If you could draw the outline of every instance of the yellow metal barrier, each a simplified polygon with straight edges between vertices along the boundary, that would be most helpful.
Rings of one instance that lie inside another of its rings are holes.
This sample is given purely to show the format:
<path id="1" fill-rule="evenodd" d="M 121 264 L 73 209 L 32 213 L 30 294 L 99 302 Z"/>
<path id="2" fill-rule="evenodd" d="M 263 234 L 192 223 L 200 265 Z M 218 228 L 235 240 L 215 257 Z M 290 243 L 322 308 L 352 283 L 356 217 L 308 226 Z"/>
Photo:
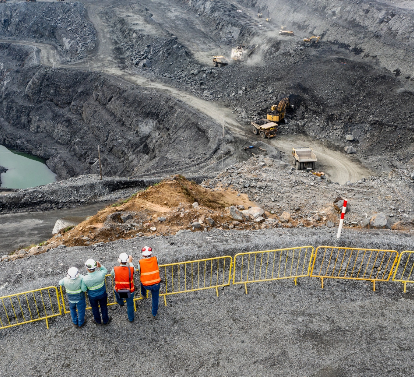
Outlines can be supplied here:
<path id="1" fill-rule="evenodd" d="M 114 280 L 111 274 L 107 274 L 105 277 L 106 290 L 108 295 L 107 304 L 108 306 L 117 305 L 116 298 L 114 292 Z M 60 286 L 61 298 L 62 296 L 63 311 L 65 314 L 70 313 L 69 309 L 68 304 L 65 299 L 66 298 L 65 291 L 64 287 Z M 140 287 L 139 278 L 137 278 L 138 272 L 137 274 L 137 270 L 134 274 L 135 295 L 138 296 L 140 295 Z M 135 302 L 142 299 L 142 297 L 134 298 L 134 308 L 136 311 L 136 306 Z M 85 310 L 90 310 L 92 306 L 87 306 Z M 138 281 L 138 286 L 137 284 Z"/>
<path id="2" fill-rule="evenodd" d="M 323 289 L 323 279 L 328 278 L 372 281 L 375 292 L 375 281 L 387 281 L 390 279 L 393 269 L 398 257 L 398 252 L 394 250 L 365 249 L 325 246 L 319 246 L 315 251 L 310 277 L 321 277 L 321 285 Z"/>
<path id="3" fill-rule="evenodd" d="M 0 329 L 16 326 L 41 320 L 45 320 L 47 328 L 49 328 L 48 319 L 62 314 L 58 291 L 56 287 L 49 287 L 0 297 Z"/>
<path id="4" fill-rule="evenodd" d="M 218 287 L 230 286 L 232 263 L 232 259 L 229 255 L 223 257 L 219 257 L 190 261 L 168 264 L 159 266 L 161 282 L 160 296 L 164 296 L 164 302 L 167 306 L 166 296 L 169 295 L 209 289 L 215 289 L 218 297 Z"/>
<path id="5" fill-rule="evenodd" d="M 414 270 L 414 251 L 404 251 L 400 253 L 395 271 L 393 277 L 393 281 L 402 282 L 404 286 L 404 293 L 406 293 L 406 283 L 414 283 L 414 278 L 413 274 Z"/>
<path id="6" fill-rule="evenodd" d="M 236 254 L 234 258 L 233 279 L 233 284 L 244 284 L 247 295 L 247 283 L 261 282 L 293 278 L 296 286 L 298 277 L 304 277 L 309 276 L 314 247 L 310 246 L 299 247 L 261 251 L 248 252 Z"/>

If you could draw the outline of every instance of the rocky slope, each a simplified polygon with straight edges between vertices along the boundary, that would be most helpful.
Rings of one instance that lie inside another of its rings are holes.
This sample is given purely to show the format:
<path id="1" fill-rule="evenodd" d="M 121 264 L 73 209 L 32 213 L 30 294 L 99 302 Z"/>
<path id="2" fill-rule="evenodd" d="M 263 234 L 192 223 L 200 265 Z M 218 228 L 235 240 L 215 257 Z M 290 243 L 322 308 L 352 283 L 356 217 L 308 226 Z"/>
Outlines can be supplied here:
<path id="1" fill-rule="evenodd" d="M 87 18 L 86 11 L 84 5 L 78 2 L 68 3 L 64 2 L 52 3 L 42 2 L 34 4 L 33 2 L 19 2 L 17 3 L 4 3 L 0 4 L 0 39 L 22 40 L 29 41 L 46 43 L 51 44 L 56 47 L 62 62 L 73 62 L 84 58 L 96 48 L 96 33 L 94 27 Z"/>

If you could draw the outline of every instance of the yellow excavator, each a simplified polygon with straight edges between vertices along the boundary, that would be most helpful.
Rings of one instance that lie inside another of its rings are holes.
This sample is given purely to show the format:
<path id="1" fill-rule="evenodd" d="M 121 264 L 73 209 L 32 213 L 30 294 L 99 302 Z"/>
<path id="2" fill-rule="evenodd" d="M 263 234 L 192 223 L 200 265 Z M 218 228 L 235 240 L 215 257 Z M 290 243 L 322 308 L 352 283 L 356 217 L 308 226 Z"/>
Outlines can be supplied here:
<path id="1" fill-rule="evenodd" d="M 315 44 L 319 41 L 321 37 L 319 36 L 312 36 L 308 38 L 304 38 L 303 41 L 306 44 Z"/>
<path id="2" fill-rule="evenodd" d="M 279 101 L 280 102 L 276 105 L 272 105 L 271 107 L 271 111 L 267 114 L 267 120 L 271 122 L 274 122 L 279 123 L 283 121 L 284 121 L 286 109 L 290 106 L 289 98 L 287 97 L 286 97 Z"/>

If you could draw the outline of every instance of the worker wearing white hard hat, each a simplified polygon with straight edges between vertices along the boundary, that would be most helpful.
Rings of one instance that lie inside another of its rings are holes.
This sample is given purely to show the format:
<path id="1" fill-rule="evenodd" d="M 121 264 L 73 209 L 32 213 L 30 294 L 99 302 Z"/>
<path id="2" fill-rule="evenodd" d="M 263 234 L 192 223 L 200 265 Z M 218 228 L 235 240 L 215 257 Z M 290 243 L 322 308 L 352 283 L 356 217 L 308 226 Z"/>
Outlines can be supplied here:
<path id="1" fill-rule="evenodd" d="M 116 266 L 112 269 L 111 274 L 114 278 L 115 283 L 114 290 L 115 295 L 117 302 L 120 306 L 124 306 L 124 299 L 127 304 L 127 308 L 128 320 L 133 323 L 134 319 L 134 295 L 135 291 L 134 280 L 134 266 L 132 263 L 132 256 L 122 252 L 119 256 L 118 261 L 120 265 Z"/>
<path id="2" fill-rule="evenodd" d="M 67 273 L 67 276 L 59 281 L 59 285 L 65 287 L 66 292 L 70 310 L 72 320 L 74 327 L 79 328 L 85 326 L 85 310 L 86 306 L 85 293 L 86 289 L 82 289 L 82 284 L 83 276 L 79 274 L 79 270 L 75 267 L 70 267 Z"/>
<path id="3" fill-rule="evenodd" d="M 107 273 L 107 269 L 98 262 L 92 259 L 89 259 L 84 263 L 88 273 L 83 279 L 82 284 L 83 288 L 87 289 L 88 296 L 91 306 L 95 324 L 100 325 L 106 325 L 110 323 L 111 319 L 108 315 L 107 300 L 108 296 L 106 290 L 105 277 Z M 102 313 L 102 319 L 100 318 Z"/>
<path id="4" fill-rule="evenodd" d="M 152 315 L 155 317 L 157 315 L 159 298 L 160 282 L 161 282 L 157 258 L 154 256 L 152 256 L 152 248 L 147 246 L 142 248 L 142 254 L 143 258 L 139 262 L 140 268 L 141 290 L 141 295 L 145 298 L 147 293 L 147 289 L 151 291 L 152 299 Z"/>

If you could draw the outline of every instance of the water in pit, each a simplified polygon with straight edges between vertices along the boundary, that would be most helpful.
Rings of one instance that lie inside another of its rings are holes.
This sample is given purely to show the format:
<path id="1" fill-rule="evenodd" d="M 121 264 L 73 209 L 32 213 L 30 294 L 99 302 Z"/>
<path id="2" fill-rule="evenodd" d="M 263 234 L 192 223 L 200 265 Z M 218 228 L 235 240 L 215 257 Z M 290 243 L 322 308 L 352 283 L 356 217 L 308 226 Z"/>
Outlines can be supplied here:
<path id="1" fill-rule="evenodd" d="M 27 154 L 9 150 L 5 147 L 0 145 L 0 165 L 7 169 L 7 172 L 1 174 L 1 183 L 0 187 L 8 188 L 21 189 L 34 187 L 47 184 L 56 181 L 56 175 L 45 165 L 44 160 Z"/>

